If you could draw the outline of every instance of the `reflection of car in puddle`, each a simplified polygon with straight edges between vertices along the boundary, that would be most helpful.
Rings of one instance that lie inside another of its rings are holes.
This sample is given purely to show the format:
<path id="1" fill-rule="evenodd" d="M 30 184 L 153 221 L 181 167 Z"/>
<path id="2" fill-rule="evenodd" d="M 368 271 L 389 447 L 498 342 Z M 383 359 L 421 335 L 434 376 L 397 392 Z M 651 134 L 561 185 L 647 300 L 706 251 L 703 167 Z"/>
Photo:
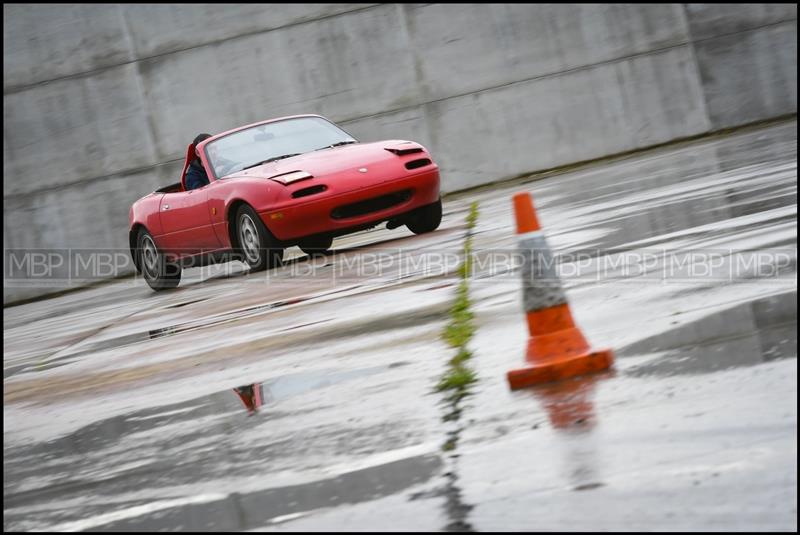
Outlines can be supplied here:
<path id="1" fill-rule="evenodd" d="M 329 368 L 289 375 L 271 379 L 265 381 L 233 388 L 234 393 L 239 397 L 250 415 L 254 414 L 263 404 L 275 404 L 295 396 L 343 382 L 384 372 L 388 369 L 406 365 L 406 362 L 395 362 L 388 365 L 377 366 L 352 370 L 340 371 Z"/>
<path id="2" fill-rule="evenodd" d="M 263 384 L 259 383 L 254 384 L 236 387 L 233 390 L 239 397 L 247 410 L 249 415 L 254 415 L 264 402 Z"/>

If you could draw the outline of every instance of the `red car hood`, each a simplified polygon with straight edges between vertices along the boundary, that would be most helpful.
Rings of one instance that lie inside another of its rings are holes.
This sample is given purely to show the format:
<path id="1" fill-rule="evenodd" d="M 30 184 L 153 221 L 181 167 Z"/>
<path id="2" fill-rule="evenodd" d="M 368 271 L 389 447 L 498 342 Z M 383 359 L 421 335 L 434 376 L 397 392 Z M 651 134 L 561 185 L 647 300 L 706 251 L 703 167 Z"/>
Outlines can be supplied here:
<path id="1" fill-rule="evenodd" d="M 390 140 L 370 143 L 360 143 L 305 153 L 297 156 L 269 163 L 232 174 L 231 177 L 269 178 L 278 175 L 295 171 L 305 171 L 317 178 L 333 175 L 347 171 L 354 171 L 360 168 L 387 162 L 395 162 L 400 163 L 401 158 L 386 149 L 396 147 L 405 149 L 414 148 L 420 148 L 423 152 L 418 153 L 418 157 L 429 157 L 422 146 L 416 143 L 400 140 Z"/>

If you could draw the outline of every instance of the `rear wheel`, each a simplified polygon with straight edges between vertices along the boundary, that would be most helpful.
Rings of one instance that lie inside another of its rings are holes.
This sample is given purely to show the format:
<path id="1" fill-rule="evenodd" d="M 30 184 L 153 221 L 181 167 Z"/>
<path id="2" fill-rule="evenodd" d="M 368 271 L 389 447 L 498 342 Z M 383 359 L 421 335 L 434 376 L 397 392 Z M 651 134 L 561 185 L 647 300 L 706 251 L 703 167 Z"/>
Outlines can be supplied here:
<path id="1" fill-rule="evenodd" d="M 333 238 L 329 236 L 323 236 L 321 237 L 316 237 L 304 240 L 299 245 L 300 249 L 309 256 L 322 255 L 326 254 L 331 249 Z"/>
<path id="2" fill-rule="evenodd" d="M 174 288 L 178 285 L 181 279 L 182 268 L 177 262 L 170 262 L 163 253 L 158 250 L 150 233 L 142 228 L 137 239 L 137 246 L 138 262 L 144 279 L 151 288 L 156 291 Z"/>
<path id="3" fill-rule="evenodd" d="M 240 259 L 248 265 L 251 271 L 260 271 L 275 267 L 280 264 L 283 258 L 283 248 L 278 246 L 278 242 L 252 207 L 248 205 L 242 205 L 237 212 L 236 220 L 237 224 L 237 240 Z"/>
<path id="4" fill-rule="evenodd" d="M 414 211 L 409 217 L 406 223 L 407 227 L 415 234 L 420 234 L 430 232 L 436 230 L 440 225 L 442 217 L 442 207 L 441 198 L 436 202 L 422 207 Z"/>

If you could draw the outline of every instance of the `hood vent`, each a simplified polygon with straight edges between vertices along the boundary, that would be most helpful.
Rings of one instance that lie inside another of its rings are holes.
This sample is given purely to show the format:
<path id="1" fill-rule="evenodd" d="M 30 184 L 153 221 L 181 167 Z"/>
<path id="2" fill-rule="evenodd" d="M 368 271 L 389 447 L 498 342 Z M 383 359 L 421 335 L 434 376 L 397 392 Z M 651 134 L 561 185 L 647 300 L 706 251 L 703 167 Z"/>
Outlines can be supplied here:
<path id="1" fill-rule="evenodd" d="M 384 149 L 388 151 L 400 156 L 417 153 L 422 153 L 423 149 L 418 147 L 400 148 L 393 147 Z"/>

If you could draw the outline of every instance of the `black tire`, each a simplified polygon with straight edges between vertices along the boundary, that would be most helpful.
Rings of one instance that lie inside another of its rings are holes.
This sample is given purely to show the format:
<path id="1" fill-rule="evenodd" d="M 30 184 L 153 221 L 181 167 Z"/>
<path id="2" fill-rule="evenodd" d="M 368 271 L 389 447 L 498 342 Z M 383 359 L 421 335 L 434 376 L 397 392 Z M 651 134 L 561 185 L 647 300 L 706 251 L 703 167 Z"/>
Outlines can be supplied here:
<path id="1" fill-rule="evenodd" d="M 271 233 L 253 208 L 248 205 L 241 205 L 238 210 L 236 216 L 236 231 L 237 253 L 240 260 L 247 264 L 252 272 L 260 271 L 278 266 L 282 262 L 284 249 L 280 247 L 278 241 Z"/>
<path id="2" fill-rule="evenodd" d="M 333 239 L 331 236 L 317 236 L 313 238 L 304 240 L 299 243 L 300 249 L 308 255 L 311 256 L 324 255 L 328 253 L 332 245 Z"/>
<path id="3" fill-rule="evenodd" d="M 180 264 L 169 261 L 163 253 L 158 250 L 150 233 L 146 229 L 141 229 L 137 238 L 137 252 L 138 261 L 143 277 L 147 283 L 153 290 L 158 291 L 176 288 L 180 282 L 182 271 Z"/>
<path id="4" fill-rule="evenodd" d="M 441 198 L 436 202 L 419 208 L 409 215 L 406 225 L 414 234 L 421 234 L 434 231 L 439 227 L 442 217 L 442 207 Z"/>

